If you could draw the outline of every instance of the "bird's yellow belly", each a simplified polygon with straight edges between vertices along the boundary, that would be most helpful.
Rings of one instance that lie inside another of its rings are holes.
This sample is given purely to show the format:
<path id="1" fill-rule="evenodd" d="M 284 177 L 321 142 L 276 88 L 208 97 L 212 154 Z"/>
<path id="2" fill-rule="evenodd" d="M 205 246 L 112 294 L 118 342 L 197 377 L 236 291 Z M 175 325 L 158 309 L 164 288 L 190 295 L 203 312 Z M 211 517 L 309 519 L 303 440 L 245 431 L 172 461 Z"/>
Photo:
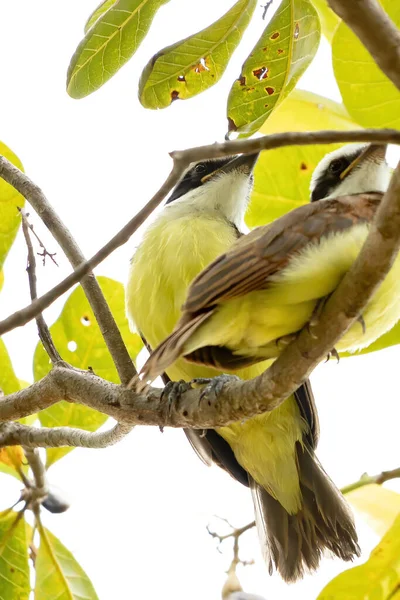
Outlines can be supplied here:
<path id="1" fill-rule="evenodd" d="M 129 319 L 144 336 L 152 348 L 156 347 L 172 330 L 180 316 L 180 311 L 190 283 L 209 263 L 231 246 L 235 238 L 233 229 L 209 219 L 191 218 L 187 222 L 183 219 L 176 223 L 161 220 L 138 250 L 133 259 L 127 289 L 127 311 Z M 230 444 L 238 461 L 257 482 L 262 485 L 292 513 L 298 510 L 301 502 L 295 457 L 295 442 L 301 439 L 306 426 L 300 415 L 295 399 L 292 395 L 277 410 L 230 426 L 217 429 L 218 433 Z M 167 375 L 173 380 L 190 380 L 197 377 L 214 377 L 221 372 L 180 359 L 167 369 Z M 236 374 L 244 379 L 251 379 L 262 373 L 269 363 L 263 362 L 240 371 Z M 173 249 L 169 241 L 173 235 L 175 242 Z M 207 234 L 206 244 L 204 238 L 205 230 Z"/>
<path id="2" fill-rule="evenodd" d="M 271 278 L 266 289 L 249 293 L 245 296 L 232 299 L 220 306 L 213 316 L 198 332 L 191 341 L 190 351 L 207 344 L 226 345 L 238 354 L 272 358 L 280 354 L 282 346 L 277 340 L 301 330 L 310 319 L 319 301 L 333 292 L 356 259 L 368 233 L 367 225 L 361 225 L 347 232 L 327 238 L 317 245 L 311 246 L 294 258 L 280 274 Z M 336 345 L 338 351 L 354 351 L 368 346 L 395 325 L 400 317 L 400 259 L 398 256 L 390 272 L 369 303 L 363 313 L 366 329 L 364 334 L 361 323 L 357 321 Z"/>

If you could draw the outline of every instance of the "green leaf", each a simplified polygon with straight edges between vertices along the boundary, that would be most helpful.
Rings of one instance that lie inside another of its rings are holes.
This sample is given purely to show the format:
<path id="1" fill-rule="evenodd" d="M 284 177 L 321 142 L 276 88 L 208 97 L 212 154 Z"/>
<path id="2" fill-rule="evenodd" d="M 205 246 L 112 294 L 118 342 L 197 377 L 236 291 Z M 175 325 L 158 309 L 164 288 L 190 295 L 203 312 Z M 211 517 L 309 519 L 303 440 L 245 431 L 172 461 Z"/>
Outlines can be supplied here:
<path id="1" fill-rule="evenodd" d="M 100 3 L 90 16 L 87 21 L 84 28 L 84 33 L 87 33 L 89 30 L 104 13 L 115 4 L 117 0 L 105 0 Z"/>
<path id="2" fill-rule="evenodd" d="M 340 18 L 333 11 L 328 5 L 327 0 L 312 0 L 313 4 L 317 11 L 320 20 L 322 32 L 331 44 L 332 43 L 332 39 L 336 29 L 340 21 Z"/>
<path id="3" fill-rule="evenodd" d="M 98 19 L 86 34 L 72 57 L 67 74 L 67 93 L 74 98 L 82 98 L 90 94 L 99 88 L 115 74 L 134 54 L 147 33 L 157 10 L 169 0 L 117 0 L 107 11 L 100 15 Z"/>
<path id="4" fill-rule="evenodd" d="M 199 32 L 159 51 L 147 64 L 142 74 L 139 85 L 139 97 L 142 104 L 145 108 L 157 109 L 169 106 L 174 100 L 190 98 L 204 91 L 219 81 L 234 51 L 238 45 L 254 11 L 257 0 L 239 0 L 229 11 L 213 24 Z"/>
<path id="5" fill-rule="evenodd" d="M 362 565 L 349 569 L 332 580 L 322 591 L 317 600 L 387 600 L 400 588 L 400 514 L 392 526 L 372 552 L 368 561 Z"/>
<path id="6" fill-rule="evenodd" d="M 255 183 L 250 205 L 245 221 L 250 228 L 268 223 L 300 205 L 309 202 L 309 187 L 312 172 L 323 156 L 339 145 L 314 145 L 312 146 L 296 146 L 278 149 L 262 153 L 255 169 Z M 348 130 L 358 128 L 342 105 L 316 94 L 299 90 L 295 90 L 290 96 L 281 103 L 261 129 L 262 134 L 267 134 L 288 131 L 302 131 L 328 129 Z"/>
<path id="7" fill-rule="evenodd" d="M 342 22 L 338 27 L 332 40 L 332 52 L 334 73 L 345 105 L 352 117 L 365 127 L 385 127 L 400 128 L 400 92 L 390 80 L 386 77 L 375 63 L 371 56 L 352 31 Z M 381 4 L 395 24 L 400 27 L 400 2 L 396 0 L 382 0 Z"/>
<path id="8" fill-rule="evenodd" d="M 62 357 L 75 367 L 86 370 L 91 367 L 96 374 L 103 378 L 116 383 L 119 382 L 117 371 L 103 339 L 102 335 L 82 288 L 79 286 L 71 293 L 64 306 L 60 316 L 50 329 L 54 342 Z M 101 413 L 85 406 L 62 401 L 40 412 L 39 417 L 41 424 L 47 427 L 64 426 L 77 427 L 89 431 L 95 431 L 105 422 L 108 417 Z M 106 277 L 98 277 L 98 281 L 104 294 L 133 360 L 144 346 L 139 336 L 130 332 L 128 322 L 125 315 L 124 287 L 121 283 Z M 51 367 L 49 359 L 40 342 L 34 353 L 34 380 L 39 380 L 47 374 Z M 48 448 L 47 453 L 47 466 L 49 466 L 74 448 Z"/>
<path id="9" fill-rule="evenodd" d="M 7 255 L 16 236 L 21 221 L 17 207 L 24 207 L 25 200 L 13 187 L 0 178 L 0 269 L 2 268 Z M 17 156 L 4 144 L 0 141 L 0 154 L 6 158 L 17 167 L 21 170 L 23 170 L 22 164 Z"/>
<path id="10" fill-rule="evenodd" d="M 47 529 L 46 530 L 41 523 L 37 526 L 40 534 L 40 544 L 37 555 L 35 566 L 36 574 L 35 591 L 34 600 L 47 600 L 55 598 L 58 600 L 99 600 L 92 583 L 86 573 L 75 559 L 70 551 Z"/>
<path id="11" fill-rule="evenodd" d="M 228 131 L 236 131 L 242 134 L 249 135 L 257 132 L 278 103 L 284 99 L 295 86 L 298 80 L 310 64 L 317 50 L 320 39 L 320 26 L 317 13 L 309 0 L 284 0 L 281 4 L 243 66 L 239 79 L 234 82 L 228 98 Z"/>
<path id="12" fill-rule="evenodd" d="M 0 598 L 6 600 L 28 600 L 30 596 L 30 579 L 28 557 L 28 541 L 24 518 L 14 511 L 5 511 L 0 513 Z"/>

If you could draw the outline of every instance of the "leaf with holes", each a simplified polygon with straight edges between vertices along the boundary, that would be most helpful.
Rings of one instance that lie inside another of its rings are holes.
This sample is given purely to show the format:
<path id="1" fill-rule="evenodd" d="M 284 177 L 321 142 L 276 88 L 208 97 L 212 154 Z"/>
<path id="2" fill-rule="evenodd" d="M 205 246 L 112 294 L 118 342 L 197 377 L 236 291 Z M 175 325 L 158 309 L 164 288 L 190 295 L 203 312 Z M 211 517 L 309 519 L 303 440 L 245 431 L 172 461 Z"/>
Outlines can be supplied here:
<path id="1" fill-rule="evenodd" d="M 204 91 L 219 81 L 249 22 L 256 5 L 257 0 L 239 0 L 227 13 L 214 23 L 205 29 L 160 51 L 149 61 L 142 74 L 139 85 L 139 97 L 142 104 L 145 108 L 157 109 L 168 107 L 175 99 L 188 99 Z"/>
<path id="2" fill-rule="evenodd" d="M 87 33 L 100 17 L 107 11 L 115 4 L 117 0 L 105 0 L 99 4 L 90 16 L 87 21 L 84 28 L 84 33 Z"/>
<path id="3" fill-rule="evenodd" d="M 392 525 L 395 519 L 400 512 L 400 494 L 377 484 L 369 484 L 352 490 L 346 494 L 346 498 L 371 527 L 379 536 L 383 536 Z"/>
<path id="4" fill-rule="evenodd" d="M 258 131 L 278 103 L 284 99 L 295 86 L 298 80 L 310 64 L 317 50 L 320 39 L 320 26 L 317 12 L 309 0 L 284 0 L 281 4 L 248 58 L 243 65 L 240 77 L 233 83 L 228 100 L 228 129 L 247 136 Z"/>
<path id="5" fill-rule="evenodd" d="M 387 600 L 392 599 L 394 593 L 400 588 L 400 515 L 398 515 L 395 522 L 372 552 L 368 561 L 361 565 L 347 570 L 336 577 L 323 589 L 317 600 Z"/>
<path id="6" fill-rule="evenodd" d="M 395 86 L 382 72 L 363 45 L 347 26 L 342 21 L 336 31 L 332 43 L 332 53 L 334 73 L 345 105 L 352 117 L 365 127 L 383 127 L 400 128 L 400 92 Z M 396 0 L 381 0 L 382 6 L 396 25 L 400 27 L 400 2 Z"/>
<path id="7" fill-rule="evenodd" d="M 0 269 L 2 269 L 4 262 L 16 236 L 21 220 L 18 211 L 18 207 L 24 206 L 25 200 L 13 187 L 0 178 Z M 6 158 L 17 167 L 21 170 L 23 170 L 22 164 L 17 156 L 4 144 L 0 141 L 0 154 Z"/>
<path id="8" fill-rule="evenodd" d="M 51 598 L 56 598 L 60 600 L 99 600 L 92 583 L 89 578 L 72 554 L 53 534 L 39 522 L 40 545 L 37 554 L 35 565 L 36 578 L 34 596 L 34 600 L 48 600 Z"/>
<path id="9" fill-rule="evenodd" d="M 64 306 L 60 316 L 50 329 L 54 342 L 62 357 L 74 366 L 85 370 L 90 367 L 99 376 L 115 383 L 119 382 L 117 371 L 102 336 L 101 332 L 88 303 L 82 288 L 79 286 L 71 293 Z M 105 421 L 108 416 L 82 405 L 62 401 L 40 412 L 39 417 L 41 424 L 48 427 L 61 426 L 78 427 L 88 431 L 96 431 Z M 98 277 L 99 283 L 133 360 L 135 359 L 143 345 L 139 336 L 130 332 L 128 322 L 125 315 L 124 289 L 121 283 L 105 277 Z M 47 374 L 50 369 L 50 361 L 40 342 L 35 350 L 34 361 L 34 374 L 35 380 L 39 380 Z M 47 453 L 47 467 L 73 449 L 71 448 L 48 448 Z"/>
<path id="10" fill-rule="evenodd" d="M 255 169 L 255 182 L 250 204 L 246 217 L 246 222 L 251 228 L 268 223 L 300 205 L 309 202 L 309 188 L 311 175 L 317 164 L 326 153 L 339 146 L 315 145 L 311 146 L 296 146 L 277 149 L 261 153 Z M 261 129 L 261 133 L 266 134 L 288 131 L 303 131 L 327 129 L 350 130 L 358 127 L 350 117 L 343 105 L 318 95 L 306 91 L 294 90 L 292 94 L 280 104 Z"/>
<path id="11" fill-rule="evenodd" d="M 340 19 L 327 4 L 327 0 L 312 0 L 312 2 L 317 11 L 320 20 L 322 32 L 327 39 L 331 44 L 333 36 L 337 27 L 340 22 Z"/>
<path id="12" fill-rule="evenodd" d="M 14 511 L 5 511 L 0 513 L 0 598 L 7 600 L 28 600 L 30 597 L 30 578 L 28 558 L 28 540 L 26 526 L 24 517 Z"/>
<path id="13" fill-rule="evenodd" d="M 97 20 L 87 32 L 84 38 L 80 43 L 71 60 L 67 75 L 67 93 L 74 98 L 83 98 L 98 89 L 116 73 L 133 55 L 146 35 L 156 12 L 167 0 L 118 0 L 115 4 L 111 5 Z"/>

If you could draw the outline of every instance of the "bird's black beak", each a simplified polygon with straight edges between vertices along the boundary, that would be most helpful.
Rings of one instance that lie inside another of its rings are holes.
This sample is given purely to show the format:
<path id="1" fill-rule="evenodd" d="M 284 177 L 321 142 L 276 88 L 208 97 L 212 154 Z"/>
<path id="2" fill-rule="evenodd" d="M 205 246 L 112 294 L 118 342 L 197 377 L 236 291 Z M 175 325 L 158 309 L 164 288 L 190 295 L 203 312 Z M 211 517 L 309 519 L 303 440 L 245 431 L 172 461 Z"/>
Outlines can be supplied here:
<path id="1" fill-rule="evenodd" d="M 235 157 L 224 165 L 215 171 L 209 174 L 202 178 L 201 182 L 204 183 L 208 180 L 213 178 L 216 175 L 220 173 L 228 173 L 233 171 L 237 171 L 244 174 L 250 175 L 252 172 L 256 163 L 260 153 L 258 152 L 251 154 L 243 154 Z"/>
<path id="2" fill-rule="evenodd" d="M 385 162 L 387 148 L 387 144 L 377 144 L 371 143 L 352 161 L 340 175 L 341 180 L 345 179 L 353 170 L 356 167 L 362 165 L 367 162 L 374 162 L 378 164 Z"/>

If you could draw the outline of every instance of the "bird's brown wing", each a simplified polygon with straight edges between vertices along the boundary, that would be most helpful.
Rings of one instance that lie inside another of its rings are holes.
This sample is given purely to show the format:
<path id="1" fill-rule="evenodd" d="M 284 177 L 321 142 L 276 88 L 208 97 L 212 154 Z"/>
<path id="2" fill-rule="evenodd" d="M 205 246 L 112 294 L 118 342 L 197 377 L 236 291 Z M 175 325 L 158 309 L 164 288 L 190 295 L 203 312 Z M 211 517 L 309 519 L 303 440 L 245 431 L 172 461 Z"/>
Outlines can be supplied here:
<path id="1" fill-rule="evenodd" d="M 323 237 L 331 233 L 343 231 L 359 223 L 371 221 L 382 198 L 381 193 L 369 193 L 324 200 L 302 206 L 288 213 L 268 226 L 257 228 L 237 241 L 230 251 L 222 255 L 207 267 L 193 282 L 189 290 L 187 299 L 183 307 L 183 315 L 180 323 L 187 322 L 191 317 L 231 298 L 243 295 L 256 290 L 265 289 L 271 276 L 282 270 L 294 255 L 311 243 L 316 243 Z"/>

